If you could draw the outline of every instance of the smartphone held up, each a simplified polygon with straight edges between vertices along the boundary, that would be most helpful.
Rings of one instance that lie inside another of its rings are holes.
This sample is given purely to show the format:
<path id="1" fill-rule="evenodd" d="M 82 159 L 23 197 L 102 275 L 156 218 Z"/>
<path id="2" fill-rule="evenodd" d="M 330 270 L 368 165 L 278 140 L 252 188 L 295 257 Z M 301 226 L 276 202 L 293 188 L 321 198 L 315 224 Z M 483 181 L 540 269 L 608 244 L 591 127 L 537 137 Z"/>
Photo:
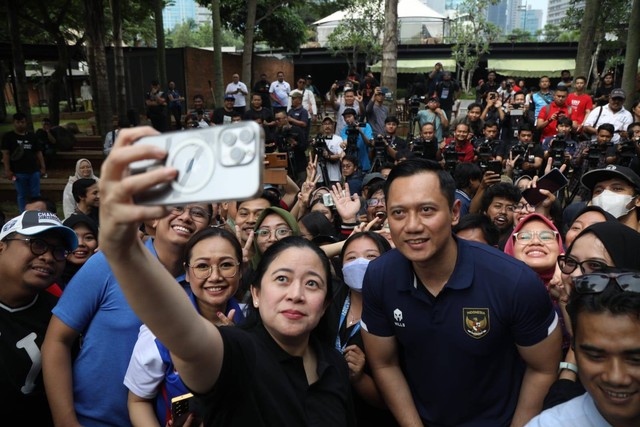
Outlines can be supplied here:
<path id="1" fill-rule="evenodd" d="M 222 126 L 174 132 L 141 138 L 134 144 L 147 144 L 159 147 L 167 151 L 167 157 L 162 160 L 149 159 L 134 162 L 129 165 L 130 173 L 137 174 L 165 166 L 173 167 L 179 172 L 173 182 L 157 185 L 135 196 L 135 203 L 146 205 L 179 205 L 249 199 L 258 194 L 262 188 L 264 149 L 264 131 L 256 122 L 248 121 Z"/>

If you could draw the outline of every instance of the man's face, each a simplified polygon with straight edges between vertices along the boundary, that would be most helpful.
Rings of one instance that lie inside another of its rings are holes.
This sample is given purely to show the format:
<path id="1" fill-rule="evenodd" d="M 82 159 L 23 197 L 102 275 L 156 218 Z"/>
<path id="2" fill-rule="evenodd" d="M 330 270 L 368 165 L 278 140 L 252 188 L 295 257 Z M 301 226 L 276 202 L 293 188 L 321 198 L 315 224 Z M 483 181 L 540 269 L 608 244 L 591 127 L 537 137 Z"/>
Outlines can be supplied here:
<path id="1" fill-rule="evenodd" d="M 48 131 L 51 129 L 51 123 L 48 121 L 44 121 L 43 120 L 42 125 L 43 130 Z"/>
<path id="2" fill-rule="evenodd" d="M 436 100 L 432 99 L 427 102 L 427 108 L 432 111 L 435 111 L 439 106 L 439 102 Z"/>
<path id="3" fill-rule="evenodd" d="M 494 82 L 496 78 L 496 74 L 494 73 L 489 73 L 488 75 L 488 79 L 490 82 Z"/>
<path id="4" fill-rule="evenodd" d="M 197 110 L 198 110 L 203 108 L 203 100 L 200 98 L 198 97 L 193 99 L 193 108 Z"/>
<path id="5" fill-rule="evenodd" d="M 175 83 L 173 82 L 169 82 L 168 86 L 171 90 L 175 89 Z"/>
<path id="6" fill-rule="evenodd" d="M 554 94 L 554 102 L 555 102 L 557 106 L 561 106 L 561 107 L 565 105 L 567 96 L 567 92 L 565 91 L 557 90 Z"/>
<path id="7" fill-rule="evenodd" d="M 564 71 L 562 72 L 561 73 L 561 78 L 564 80 L 570 79 L 570 73 L 565 71 Z"/>
<path id="8" fill-rule="evenodd" d="M 599 144 L 606 144 L 610 143 L 613 136 L 610 132 L 604 129 L 601 129 L 601 130 L 597 132 L 597 137 L 596 137 L 598 145 Z"/>
<path id="9" fill-rule="evenodd" d="M 261 198 L 241 202 L 238 206 L 237 212 L 235 218 L 235 223 L 237 227 L 239 227 L 241 231 L 240 235 L 243 244 L 246 242 L 254 228 L 258 218 L 264 209 L 268 208 L 270 204 L 268 200 Z"/>
<path id="10" fill-rule="evenodd" d="M 255 109 L 260 109 L 262 106 L 262 97 L 259 95 L 254 95 L 252 98 L 252 107 Z"/>
<path id="11" fill-rule="evenodd" d="M 225 99 L 224 102 L 224 108 L 228 110 L 233 109 L 234 104 L 234 100 L 230 99 Z"/>
<path id="12" fill-rule="evenodd" d="M 454 134 L 455 140 L 460 143 L 466 142 L 469 136 L 469 128 L 465 125 L 461 125 L 461 124 L 456 127 Z"/>
<path id="13" fill-rule="evenodd" d="M 297 82 L 297 87 L 300 91 L 301 90 L 305 89 L 306 85 L 306 80 L 304 79 L 299 79 Z"/>
<path id="14" fill-rule="evenodd" d="M 576 79 L 573 83 L 574 88 L 578 91 L 580 92 L 580 91 L 584 90 L 586 84 L 585 80 L 580 78 L 581 79 Z"/>
<path id="15" fill-rule="evenodd" d="M 599 313 L 579 312 L 577 319 L 577 326 L 575 331 L 575 353 L 581 382 L 594 401 L 598 411 L 609 424 L 617 426 L 640 426 L 640 322 L 637 317 L 629 314 L 614 315 L 609 312 Z"/>
<path id="16" fill-rule="evenodd" d="M 86 193 L 85 202 L 88 207 L 97 208 L 99 207 L 99 188 L 97 183 L 87 188 Z"/>
<path id="17" fill-rule="evenodd" d="M 541 80 L 540 78 L 539 85 L 540 89 L 544 89 L 545 90 L 549 88 L 550 86 L 550 80 L 547 78 L 542 78 Z"/>
<path id="18" fill-rule="evenodd" d="M 332 121 L 328 120 L 322 122 L 322 126 L 323 132 L 325 135 L 332 135 L 334 131 L 334 124 Z"/>
<path id="19" fill-rule="evenodd" d="M 23 133 L 26 132 L 27 128 L 27 122 L 26 118 L 19 120 L 13 120 L 15 132 L 19 133 Z"/>
<path id="20" fill-rule="evenodd" d="M 483 133 L 485 137 L 491 140 L 493 140 L 497 138 L 498 133 L 498 129 L 497 124 L 496 126 L 492 126 L 486 127 L 483 129 Z"/>
<path id="21" fill-rule="evenodd" d="M 299 107 L 302 103 L 302 98 L 298 96 L 296 96 L 291 98 L 291 103 L 294 108 L 295 108 Z"/>
<path id="22" fill-rule="evenodd" d="M 239 82 L 239 75 L 237 74 L 233 74 L 232 77 L 233 82 L 236 84 Z"/>
<path id="23" fill-rule="evenodd" d="M 65 266 L 65 259 L 58 261 L 53 257 L 51 249 L 41 255 L 34 255 L 31 250 L 30 242 L 20 241 L 6 241 L 0 242 L 0 269 L 3 279 L 3 286 L 5 290 L 19 294 L 23 294 L 25 289 L 34 292 L 47 288 L 58 279 Z M 45 232 L 34 236 L 29 236 L 17 234 L 11 238 L 25 239 L 41 239 L 51 247 L 64 247 L 64 242 L 57 232 Z"/>
<path id="24" fill-rule="evenodd" d="M 520 104 L 524 104 L 525 102 L 525 95 L 523 94 L 519 94 L 514 97 L 514 103 Z"/>
<path id="25" fill-rule="evenodd" d="M 386 123 L 385 124 L 385 130 L 388 135 L 395 135 L 395 134 L 397 130 L 397 123 L 393 122 L 388 122 Z"/>
<path id="26" fill-rule="evenodd" d="M 348 160 L 343 160 L 341 164 L 342 173 L 344 177 L 347 177 L 352 175 L 355 171 L 355 167 L 354 163 Z"/>
<path id="27" fill-rule="evenodd" d="M 282 72 L 278 72 L 280 73 L 277 73 L 277 80 L 282 83 L 284 80 L 284 74 Z"/>
<path id="28" fill-rule="evenodd" d="M 623 106 L 625 99 L 625 98 L 620 97 L 616 97 L 614 98 L 610 98 L 609 101 L 609 107 L 612 111 L 616 112 L 620 110 Z"/>
<path id="29" fill-rule="evenodd" d="M 208 214 L 210 212 L 208 204 L 193 204 L 185 207 L 183 212 L 180 214 L 171 213 L 165 217 L 154 221 L 154 227 L 156 231 L 156 239 L 162 242 L 175 245 L 184 246 L 191 237 L 197 232 L 209 226 L 210 216 L 206 222 L 195 221 L 191 214 L 191 208 L 199 208 L 203 210 Z"/>
<path id="30" fill-rule="evenodd" d="M 385 213 L 386 209 L 385 198 L 384 194 L 382 190 L 378 190 L 372 195 L 371 195 L 367 201 L 367 205 L 366 209 L 367 215 L 367 221 L 372 221 L 375 217 L 378 212 Z"/>
<path id="31" fill-rule="evenodd" d="M 502 197 L 494 197 L 486 212 L 485 213 L 499 230 L 502 233 L 509 229 L 513 226 L 514 214 L 514 209 L 515 202 Z"/>
<path id="32" fill-rule="evenodd" d="M 569 126 L 565 124 L 558 124 L 556 129 L 558 134 L 567 135 L 571 130 L 571 126 Z"/>
<path id="33" fill-rule="evenodd" d="M 382 168 L 380 171 L 380 173 L 385 180 L 387 179 L 392 169 L 390 168 Z"/>
<path id="34" fill-rule="evenodd" d="M 633 139 L 640 139 L 640 126 L 635 126 L 631 128 L 629 132 L 629 137 Z"/>
<path id="35" fill-rule="evenodd" d="M 474 107 L 468 111 L 467 115 L 470 121 L 474 122 L 478 120 L 479 120 L 481 113 L 481 109 L 478 107 Z"/>
<path id="36" fill-rule="evenodd" d="M 355 123 L 355 116 L 352 114 L 347 114 L 343 116 L 346 124 L 349 125 L 351 125 Z"/>
<path id="37" fill-rule="evenodd" d="M 431 124 L 427 124 L 422 127 L 421 132 L 421 137 L 425 140 L 432 140 L 435 136 L 435 129 L 433 125 Z"/>
<path id="38" fill-rule="evenodd" d="M 287 125 L 287 115 L 283 112 L 279 112 L 275 114 L 275 119 L 277 127 L 282 127 L 286 125 Z"/>
<path id="39" fill-rule="evenodd" d="M 450 243 L 451 235 L 451 227 L 459 221 L 459 202 L 455 203 L 452 210 L 446 197 L 440 190 L 440 184 L 438 176 L 435 172 L 425 171 L 426 172 L 406 177 L 397 178 L 392 182 L 387 195 L 387 213 L 391 237 L 398 250 L 411 261 L 416 264 L 440 261 L 446 246 Z"/>
<path id="40" fill-rule="evenodd" d="M 533 135 L 532 131 L 527 130 L 523 130 L 519 132 L 518 137 L 520 142 L 524 144 L 528 144 L 532 141 Z"/>
<path id="41" fill-rule="evenodd" d="M 352 106 L 354 103 L 355 99 L 355 95 L 353 91 L 347 91 L 346 93 L 345 91 L 344 97 L 345 105 Z"/>
<path id="42" fill-rule="evenodd" d="M 624 179 L 615 177 L 613 178 L 601 181 L 595 184 L 593 191 L 593 197 L 601 194 L 604 190 L 608 190 L 617 194 L 628 195 L 635 195 L 636 191 L 632 184 Z"/>

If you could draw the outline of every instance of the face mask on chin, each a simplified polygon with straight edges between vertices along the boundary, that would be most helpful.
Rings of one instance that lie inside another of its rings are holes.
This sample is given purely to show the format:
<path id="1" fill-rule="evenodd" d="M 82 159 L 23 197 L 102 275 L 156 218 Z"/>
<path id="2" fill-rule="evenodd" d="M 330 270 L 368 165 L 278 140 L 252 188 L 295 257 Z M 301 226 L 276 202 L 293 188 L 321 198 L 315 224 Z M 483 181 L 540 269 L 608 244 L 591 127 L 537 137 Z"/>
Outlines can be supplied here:
<path id="1" fill-rule="evenodd" d="M 361 292 L 363 283 L 363 279 L 370 261 L 364 258 L 356 258 L 356 259 L 343 266 L 342 272 L 345 283 L 354 291 Z"/>
<path id="2" fill-rule="evenodd" d="M 619 218 L 630 212 L 635 207 L 631 203 L 635 198 L 636 196 L 615 193 L 609 190 L 604 190 L 602 193 L 592 199 L 592 204 L 601 208 L 615 217 Z"/>

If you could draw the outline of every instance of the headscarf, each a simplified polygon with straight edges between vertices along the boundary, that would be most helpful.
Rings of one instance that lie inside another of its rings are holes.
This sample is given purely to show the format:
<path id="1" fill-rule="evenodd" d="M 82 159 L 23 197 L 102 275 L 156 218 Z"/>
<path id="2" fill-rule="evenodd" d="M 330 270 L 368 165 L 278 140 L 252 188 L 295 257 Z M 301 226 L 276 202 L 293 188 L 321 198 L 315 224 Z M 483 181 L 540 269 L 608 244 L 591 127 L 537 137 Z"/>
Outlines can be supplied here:
<path id="1" fill-rule="evenodd" d="M 603 244 L 614 263 L 616 268 L 631 269 L 636 270 L 640 269 L 640 233 L 625 225 L 618 221 L 608 221 L 593 224 L 582 231 L 574 240 L 567 253 L 571 253 L 573 247 L 579 238 L 588 233 L 593 233 Z"/>
<path id="2" fill-rule="evenodd" d="M 582 209 L 578 211 L 575 215 L 569 222 L 570 225 L 579 217 L 585 213 L 591 211 L 601 213 L 605 217 L 605 221 L 613 221 L 618 222 L 617 218 L 612 215 L 601 208 L 602 207 L 591 205 L 587 205 Z"/>
<path id="3" fill-rule="evenodd" d="M 271 206 L 263 210 L 256 222 L 254 229 L 255 230 L 259 229 L 262 223 L 267 216 L 275 213 L 284 219 L 293 232 L 293 236 L 300 236 L 300 229 L 294 216 L 290 212 L 278 207 Z M 260 261 L 262 254 L 260 251 L 257 241 L 257 236 L 254 236 L 253 246 L 254 244 L 254 255 L 251 261 L 252 267 L 255 269 Z"/>
<path id="4" fill-rule="evenodd" d="M 75 171 L 75 175 L 69 177 L 68 184 L 72 184 L 79 179 L 83 178 L 80 174 L 80 166 L 84 161 L 88 162 L 91 166 L 91 175 L 88 179 L 93 179 L 99 182 L 99 178 L 94 174 L 93 167 L 90 161 L 91 160 L 89 160 L 85 158 L 80 158 L 76 163 Z"/>
<path id="5" fill-rule="evenodd" d="M 560 254 L 563 249 L 563 242 L 559 232 L 551 220 L 540 214 L 536 213 L 531 213 L 522 219 L 516 226 L 506 243 L 504 251 L 503 252 L 515 258 L 514 247 L 514 242 L 515 240 L 514 235 L 522 229 L 526 223 L 532 220 L 539 220 L 543 222 L 552 230 L 558 232 L 556 241 L 560 249 Z M 548 270 L 541 273 L 540 272 L 536 272 L 543 282 L 544 282 L 546 286 L 553 276 L 555 269 L 555 263 Z"/>

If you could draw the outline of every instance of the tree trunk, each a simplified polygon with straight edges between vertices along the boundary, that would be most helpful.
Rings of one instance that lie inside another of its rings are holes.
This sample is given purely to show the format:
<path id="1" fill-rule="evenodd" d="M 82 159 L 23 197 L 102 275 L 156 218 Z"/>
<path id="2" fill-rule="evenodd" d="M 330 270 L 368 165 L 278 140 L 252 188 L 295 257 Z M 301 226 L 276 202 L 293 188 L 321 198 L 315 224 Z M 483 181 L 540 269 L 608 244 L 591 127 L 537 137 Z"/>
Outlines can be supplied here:
<path id="1" fill-rule="evenodd" d="M 55 39 L 58 55 L 58 61 L 55 66 L 55 70 L 51 77 L 48 87 L 49 99 L 49 117 L 53 126 L 59 125 L 60 121 L 60 104 L 61 98 L 60 94 L 63 86 L 63 81 L 65 77 L 68 61 L 68 47 L 62 34 L 59 34 Z"/>
<path id="2" fill-rule="evenodd" d="M 257 5 L 257 0 L 247 0 L 247 10 L 246 27 L 244 35 L 243 53 L 242 62 L 242 81 L 251 88 L 253 87 L 252 75 L 252 64 L 253 48 L 255 28 Z"/>
<path id="3" fill-rule="evenodd" d="M 154 15 L 156 35 L 157 52 L 157 68 L 158 80 L 162 88 L 167 85 L 166 68 L 166 62 L 165 43 L 162 12 L 163 10 L 163 0 L 155 0 L 154 5 Z"/>
<path id="4" fill-rule="evenodd" d="M 114 71 L 116 95 L 115 97 L 117 113 L 119 120 L 126 120 L 127 116 L 126 81 L 125 80 L 125 69 L 123 49 L 122 16 L 122 0 L 110 0 L 112 16 L 112 27 L 114 42 Z"/>
<path id="5" fill-rule="evenodd" d="M 591 57 L 594 46 L 597 20 L 599 7 L 599 0 L 585 0 L 585 8 L 580 30 L 580 35 L 577 54 L 576 57 L 576 66 L 574 75 L 588 75 L 591 62 Z"/>
<path id="6" fill-rule="evenodd" d="M 31 110 L 28 95 L 28 89 L 26 77 L 24 56 L 20 34 L 19 20 L 17 11 L 20 6 L 17 1 L 12 1 L 8 6 L 8 25 L 11 39 L 12 57 L 13 60 L 12 65 L 14 69 L 16 91 L 15 98 L 16 106 L 16 110 L 24 113 L 27 117 L 28 126 L 33 130 L 33 126 L 31 114 Z"/>
<path id="7" fill-rule="evenodd" d="M 220 13 L 220 0 L 212 0 L 212 17 L 214 58 L 214 97 L 213 102 L 215 106 L 222 105 L 224 88 L 222 54 L 222 27 Z"/>
<path id="8" fill-rule="evenodd" d="M 627 38 L 625 59 L 622 83 L 622 87 L 625 91 L 627 95 L 626 100 L 625 107 L 630 110 L 633 103 L 636 98 L 635 87 L 638 70 L 638 60 L 640 56 L 640 0 L 634 0 L 629 18 L 629 24 Z"/>
<path id="9" fill-rule="evenodd" d="M 395 97 L 397 88 L 397 50 L 398 40 L 397 33 L 398 11 L 398 0 L 385 0 L 385 25 L 384 29 L 382 67 L 381 85 L 388 88 Z"/>
<path id="10" fill-rule="evenodd" d="M 93 94 L 94 100 L 94 110 L 96 114 L 96 123 L 99 135 L 103 135 L 112 130 L 112 111 L 111 98 L 109 90 L 109 79 L 108 79 L 106 55 L 104 41 L 105 37 L 104 20 L 104 7 L 103 0 L 84 0 L 85 10 L 85 19 L 89 44 L 89 49 L 93 49 L 93 67 L 95 78 L 95 82 Z"/>

